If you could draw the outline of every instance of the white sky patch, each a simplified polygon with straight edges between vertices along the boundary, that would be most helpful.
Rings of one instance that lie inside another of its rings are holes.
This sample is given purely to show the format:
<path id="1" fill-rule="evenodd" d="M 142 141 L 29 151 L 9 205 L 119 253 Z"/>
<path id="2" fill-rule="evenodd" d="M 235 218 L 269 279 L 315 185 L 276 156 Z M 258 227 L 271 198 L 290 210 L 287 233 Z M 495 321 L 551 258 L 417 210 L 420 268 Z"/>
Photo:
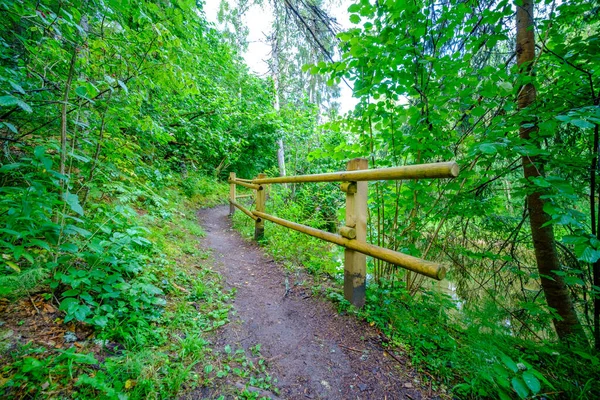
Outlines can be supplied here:
<path id="1" fill-rule="evenodd" d="M 272 9 L 268 1 L 264 6 L 252 5 L 244 16 L 244 22 L 249 29 L 248 40 L 249 44 L 248 49 L 243 56 L 247 65 L 253 73 L 263 77 L 269 73 L 266 61 L 270 56 L 270 47 L 266 42 L 266 35 L 270 32 L 273 20 L 273 16 Z M 349 16 L 347 9 L 352 2 L 351 0 L 342 0 L 328 11 L 331 16 L 335 18 L 340 25 L 342 30 L 348 29 L 354 26 L 349 22 Z M 352 97 L 352 90 L 341 82 L 340 87 L 341 92 L 338 100 L 340 104 L 340 111 L 344 113 L 353 109 L 358 101 Z M 220 6 L 221 0 L 206 0 L 204 10 L 208 21 L 214 23 L 217 28 L 219 28 L 219 24 L 217 20 L 217 16 Z"/>

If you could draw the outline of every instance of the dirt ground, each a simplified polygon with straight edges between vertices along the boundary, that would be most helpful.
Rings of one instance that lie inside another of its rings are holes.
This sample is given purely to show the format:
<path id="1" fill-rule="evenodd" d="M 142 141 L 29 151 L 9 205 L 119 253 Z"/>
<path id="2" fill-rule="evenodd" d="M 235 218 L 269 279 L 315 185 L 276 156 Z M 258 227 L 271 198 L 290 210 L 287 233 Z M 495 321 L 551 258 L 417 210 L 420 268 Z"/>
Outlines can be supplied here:
<path id="1" fill-rule="evenodd" d="M 373 327 L 350 316 L 339 315 L 331 302 L 313 296 L 310 288 L 311 277 L 303 275 L 300 280 L 307 283 L 296 286 L 297 276 L 289 277 L 284 268 L 265 255 L 258 245 L 244 240 L 231 226 L 227 205 L 199 211 L 199 219 L 207 233 L 203 245 L 212 250 L 216 259 L 214 269 L 224 277 L 226 287 L 237 287 L 231 322 L 222 328 L 217 344 L 246 348 L 260 344 L 262 354 L 268 361 L 269 373 L 278 379 L 279 395 L 268 393 L 272 398 L 298 399 L 432 399 L 436 395 L 418 386 L 418 376 L 401 356 L 388 353 L 381 345 L 383 338 Z M 211 395 L 204 392 L 202 397 Z"/>

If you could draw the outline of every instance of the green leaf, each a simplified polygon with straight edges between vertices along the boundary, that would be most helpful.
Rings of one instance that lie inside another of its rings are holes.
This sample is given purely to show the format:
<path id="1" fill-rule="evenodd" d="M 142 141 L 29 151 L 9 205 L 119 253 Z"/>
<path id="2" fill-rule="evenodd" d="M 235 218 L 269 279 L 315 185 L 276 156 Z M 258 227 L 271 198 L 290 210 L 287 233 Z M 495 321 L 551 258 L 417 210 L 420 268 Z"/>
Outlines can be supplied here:
<path id="1" fill-rule="evenodd" d="M 552 186 L 547 180 L 540 176 L 536 177 L 534 177 L 530 179 L 536 186 L 544 188 L 548 188 Z"/>
<path id="2" fill-rule="evenodd" d="M 45 155 L 46 149 L 44 146 L 36 146 L 34 150 L 34 156 L 38 159 L 40 159 Z"/>
<path id="3" fill-rule="evenodd" d="M 507 92 L 512 92 L 513 88 L 513 85 L 509 82 L 502 81 L 498 83 L 498 86 Z"/>
<path id="4" fill-rule="evenodd" d="M 12 132 L 16 134 L 18 134 L 18 130 L 16 128 L 12 123 L 6 122 L 2 122 L 1 124 L 5 126 Z"/>
<path id="5" fill-rule="evenodd" d="M 356 13 L 360 11 L 361 7 L 361 5 L 359 4 L 353 4 L 349 6 L 347 10 L 348 10 L 349 13 Z"/>
<path id="6" fill-rule="evenodd" d="M 581 236 L 571 235 L 567 235 L 562 238 L 562 243 L 567 244 L 579 244 L 588 242 L 588 238 Z"/>
<path id="7" fill-rule="evenodd" d="M 63 196 L 63 198 L 67 204 L 68 204 L 71 209 L 71 210 L 80 215 L 83 216 L 84 212 L 84 211 L 79 202 L 79 199 L 77 195 L 72 193 L 66 192 Z"/>
<path id="8" fill-rule="evenodd" d="M 80 86 L 75 89 L 75 93 L 80 97 L 86 99 L 87 99 L 87 90 L 85 86 Z"/>
<path id="9" fill-rule="evenodd" d="M 580 253 L 582 254 L 578 254 L 578 259 L 585 262 L 590 263 L 595 263 L 599 258 L 600 260 L 600 251 L 588 246 Z"/>
<path id="10" fill-rule="evenodd" d="M 585 129 L 589 129 L 594 128 L 595 125 L 585 120 L 579 119 L 574 119 L 570 121 L 570 123 L 580 128 Z"/>
<path id="11" fill-rule="evenodd" d="M 499 398 L 502 400 L 511 400 L 510 394 L 509 396 L 505 391 L 501 389 L 497 391 Z"/>
<path id="12" fill-rule="evenodd" d="M 572 276 L 565 276 L 564 279 L 565 282 L 568 286 L 577 285 L 585 286 L 585 282 L 580 278 Z"/>
<path id="13" fill-rule="evenodd" d="M 360 16 L 357 14 L 351 14 L 349 19 L 351 23 L 355 24 L 359 24 L 361 20 Z"/>
<path id="14" fill-rule="evenodd" d="M 210 374 L 212 372 L 213 368 L 214 367 L 210 364 L 209 364 L 205 366 L 204 371 L 206 374 Z"/>
<path id="15" fill-rule="evenodd" d="M 19 85 L 12 81 L 9 81 L 9 83 L 13 88 L 14 89 L 21 94 L 25 95 L 26 93 L 24 89 Z"/>
<path id="16" fill-rule="evenodd" d="M 529 371 L 525 371 L 523 374 L 523 379 L 533 394 L 537 394 L 541 389 L 541 385 L 539 380 Z"/>
<path id="17" fill-rule="evenodd" d="M 124 82 L 123 82 L 120 80 L 118 80 L 118 84 L 126 93 L 127 95 L 128 93 L 128 89 Z"/>
<path id="18" fill-rule="evenodd" d="M 479 146 L 479 149 L 482 153 L 491 155 L 496 154 L 497 150 L 496 146 L 490 143 L 484 143 Z"/>
<path id="19" fill-rule="evenodd" d="M 529 393 L 529 391 L 527 387 L 521 378 L 517 377 L 514 377 L 511 381 L 511 383 L 512 387 L 521 399 L 523 399 L 527 397 Z"/>
<path id="20" fill-rule="evenodd" d="M 15 272 L 20 273 L 21 271 L 21 270 L 17 264 L 11 261 L 5 261 L 6 265 L 10 268 L 14 270 Z"/>
<path id="21" fill-rule="evenodd" d="M 5 107 L 9 107 L 17 105 L 17 103 L 18 99 L 16 97 L 9 95 L 5 95 L 7 96 L 0 96 L 0 106 Z"/>
<path id="22" fill-rule="evenodd" d="M 108 322 L 108 318 L 105 316 L 96 316 L 92 319 L 92 323 L 97 326 L 101 328 L 107 327 L 106 326 Z"/>
<path id="23" fill-rule="evenodd" d="M 518 372 L 518 368 L 516 364 L 512 359 L 505 355 L 506 354 L 501 353 L 500 356 L 501 361 L 503 362 L 505 366 L 515 373 Z"/>
<path id="24" fill-rule="evenodd" d="M 69 297 L 70 298 L 66 298 L 60 303 L 59 310 L 63 311 L 68 312 L 68 310 L 76 305 L 79 305 L 79 300 L 75 298 Z"/>
<path id="25" fill-rule="evenodd" d="M 73 313 L 76 319 L 80 321 L 84 321 L 91 311 L 89 307 L 86 305 L 80 305 L 75 311 L 74 313 Z"/>
<path id="26" fill-rule="evenodd" d="M 32 113 L 33 110 L 32 109 L 28 104 L 23 101 L 19 99 L 17 99 L 16 104 L 22 109 L 28 113 Z"/>
<path id="27" fill-rule="evenodd" d="M 64 243 L 60 245 L 60 249 L 67 252 L 71 253 L 75 253 L 79 251 L 78 246 L 72 243 Z"/>
<path id="28" fill-rule="evenodd" d="M 29 247 L 33 246 L 37 246 L 48 251 L 52 250 L 51 249 L 49 243 L 46 243 L 48 242 L 37 239 L 30 239 L 27 245 Z"/>
<path id="29" fill-rule="evenodd" d="M 0 172 L 6 172 L 12 170 L 17 169 L 25 165 L 22 163 L 9 163 L 11 164 L 6 164 L 1 166 L 0 168 Z"/>

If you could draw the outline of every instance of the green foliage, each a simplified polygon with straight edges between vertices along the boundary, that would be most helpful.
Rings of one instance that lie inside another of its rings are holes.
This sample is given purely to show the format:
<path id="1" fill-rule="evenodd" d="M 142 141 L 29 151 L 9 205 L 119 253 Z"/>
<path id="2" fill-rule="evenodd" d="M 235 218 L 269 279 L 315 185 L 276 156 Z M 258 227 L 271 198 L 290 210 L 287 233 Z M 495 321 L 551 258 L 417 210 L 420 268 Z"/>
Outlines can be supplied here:
<path id="1" fill-rule="evenodd" d="M 562 268 L 551 279 L 563 279 L 571 294 L 578 316 L 590 338 L 595 333 L 597 348 L 600 335 L 593 311 L 596 305 L 598 270 L 592 266 L 598 261 L 597 221 L 597 174 L 595 164 L 599 118 L 596 95 L 600 82 L 598 72 L 598 4 L 536 2 L 535 39 L 540 48 L 533 66 L 533 76 L 520 72 L 514 61 L 514 9 L 511 2 L 492 0 L 471 5 L 458 1 L 436 4 L 425 2 L 358 2 L 348 8 L 355 27 L 338 35 L 343 53 L 339 61 L 306 66 L 314 74 L 325 75 L 336 84 L 349 79 L 359 102 L 355 110 L 343 118 L 328 122 L 328 130 L 341 133 L 342 141 L 328 143 L 311 153 L 311 159 L 345 160 L 357 157 L 368 157 L 371 168 L 456 160 L 462 169 L 458 179 L 447 181 L 375 182 L 371 184 L 369 241 L 376 244 L 451 265 L 449 277 L 457 286 L 457 294 L 465 303 L 501 304 L 505 312 L 490 324 L 500 328 L 508 317 L 510 334 L 526 339 L 554 339 L 552 323 L 558 315 L 543 304 L 538 270 L 528 222 L 529 212 L 525 200 L 528 193 L 539 192 L 557 239 L 563 238 L 557 249 Z M 403 280 L 409 293 L 415 296 L 425 279 L 374 260 L 372 270 L 375 280 Z M 538 100 L 527 109 L 518 109 L 515 98 L 526 83 L 535 85 Z M 522 179 L 521 158 L 537 156 L 541 175 L 530 181 Z M 520 128 L 534 129 L 532 140 L 523 140 L 518 133 Z"/>
<path id="2" fill-rule="evenodd" d="M 1 295 L 14 298 L 26 294 L 40 283 L 48 283 L 67 322 L 74 321 L 93 325 L 112 339 L 128 341 L 160 318 L 166 301 L 160 277 L 161 262 L 158 251 L 148 239 L 148 231 L 137 224 L 139 209 L 167 220 L 173 216 L 167 198 L 177 184 L 191 200 L 208 206 L 221 202 L 227 187 L 216 181 L 220 173 L 233 162 L 254 169 L 255 158 L 237 159 L 250 146 L 273 146 L 274 117 L 270 82 L 249 74 L 240 59 L 205 21 L 195 2 L 177 2 L 173 7 L 141 0 L 126 6 L 117 0 L 101 4 L 77 1 L 39 3 L 0 1 L 3 23 L 0 27 L 0 140 L 4 143 L 0 164 L 0 255 Z M 275 157 L 255 157 L 266 167 Z"/>
<path id="3" fill-rule="evenodd" d="M 75 348 L 60 351 L 55 354 L 48 356 L 44 348 L 37 348 L 27 345 L 12 354 L 13 363 L 3 369 L 2 373 L 12 373 L 11 378 L 6 381 L 0 389 L 19 388 L 24 395 L 36 398 L 46 390 L 53 391 L 68 385 L 73 378 L 85 372 L 91 372 L 99 363 L 92 353 L 85 354 L 76 352 Z"/>
<path id="4" fill-rule="evenodd" d="M 334 275 L 339 273 L 339 255 L 331 252 L 331 246 L 317 239 L 275 224 L 268 224 L 265 229 L 265 245 L 275 259 L 281 261 L 285 260 L 295 265 L 304 266 L 313 272 Z M 275 188 L 271 192 L 267 204 L 267 213 L 271 213 L 281 218 L 300 223 L 320 229 L 329 229 L 333 223 L 334 230 L 337 229 L 337 222 L 325 220 L 320 212 L 315 210 L 319 206 L 318 199 L 315 203 L 308 199 L 302 200 L 300 194 L 295 198 L 291 198 L 287 190 L 280 191 Z M 235 227 L 248 237 L 254 236 L 254 222 L 241 212 L 236 212 L 233 221 Z"/>
<path id="5" fill-rule="evenodd" d="M 340 250 L 323 242 L 268 222 L 265 228 L 265 239 L 262 243 L 271 255 L 292 268 L 302 267 L 320 278 L 328 275 L 334 279 L 313 288 L 314 295 L 325 294 L 327 298 L 337 304 L 340 312 L 349 313 L 364 319 L 377 328 L 389 339 L 389 350 L 404 353 L 421 374 L 424 386 L 431 384 L 434 389 L 463 398 L 533 398 L 541 395 L 552 399 L 557 392 L 569 397 L 585 399 L 600 389 L 597 385 L 597 369 L 587 367 L 588 363 L 597 364 L 599 360 L 585 348 L 566 348 L 550 341 L 530 340 L 512 334 L 514 328 L 510 326 L 515 317 L 506 311 L 506 307 L 484 298 L 478 302 L 465 302 L 462 298 L 453 299 L 436 286 L 413 294 L 402 281 L 382 279 L 377 283 L 371 273 L 368 277 L 366 304 L 362 310 L 354 309 L 341 294 L 342 270 Z M 267 212 L 282 218 L 321 228 L 326 227 L 315 211 L 318 203 L 304 202 L 301 194 L 291 199 L 288 189 L 273 185 L 267 204 Z M 521 305 L 529 313 L 527 326 L 540 332 L 548 326 L 549 312 L 545 306 L 536 301 Z M 254 221 L 239 212 L 234 215 L 234 226 L 248 237 L 252 237 Z M 317 197 L 318 186 L 313 186 L 311 192 Z M 375 266 L 371 261 L 368 265 L 369 274 Z M 536 318 L 544 322 L 537 325 L 531 321 Z"/>

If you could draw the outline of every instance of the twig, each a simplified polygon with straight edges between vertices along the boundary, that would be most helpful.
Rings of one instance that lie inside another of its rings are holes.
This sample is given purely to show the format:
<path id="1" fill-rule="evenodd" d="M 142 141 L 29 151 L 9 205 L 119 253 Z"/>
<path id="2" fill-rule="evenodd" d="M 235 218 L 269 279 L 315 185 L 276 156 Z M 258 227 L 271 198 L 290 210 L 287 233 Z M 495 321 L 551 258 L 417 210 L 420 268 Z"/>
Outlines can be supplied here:
<path id="1" fill-rule="evenodd" d="M 365 350 L 361 350 L 347 346 L 343 345 L 344 344 L 339 344 L 340 347 L 353 351 L 361 353 L 365 352 L 363 351 Z"/>
<path id="2" fill-rule="evenodd" d="M 382 350 L 389 355 L 395 360 L 399 363 L 401 364 L 405 364 L 403 362 L 392 353 L 389 351 L 385 349 Z"/>
<path id="3" fill-rule="evenodd" d="M 271 357 L 272 358 L 265 359 L 266 364 L 271 362 L 279 359 L 283 357 L 283 354 L 279 354 L 279 355 Z"/>
<path id="4" fill-rule="evenodd" d="M 31 303 L 37 312 L 39 314 L 40 314 L 40 310 L 38 308 L 35 304 L 31 296 L 29 296 L 29 299 Z"/>

